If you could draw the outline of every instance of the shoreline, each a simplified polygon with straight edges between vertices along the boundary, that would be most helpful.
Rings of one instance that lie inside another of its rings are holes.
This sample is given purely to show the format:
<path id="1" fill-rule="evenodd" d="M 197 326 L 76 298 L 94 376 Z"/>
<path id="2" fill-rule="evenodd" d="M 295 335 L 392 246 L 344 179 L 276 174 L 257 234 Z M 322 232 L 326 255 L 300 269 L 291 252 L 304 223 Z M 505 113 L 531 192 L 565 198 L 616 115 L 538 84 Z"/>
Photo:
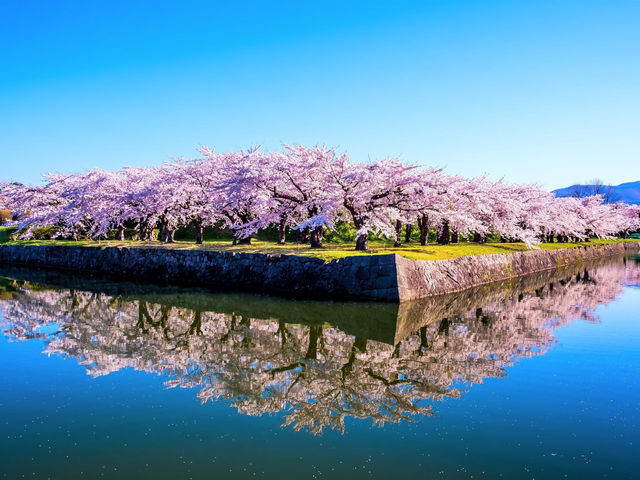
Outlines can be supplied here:
<path id="1" fill-rule="evenodd" d="M 535 250 L 498 254 L 472 255 L 443 260 L 411 260 L 396 254 L 346 257 L 326 262 L 318 258 L 289 255 L 229 252 L 206 250 L 176 250 L 157 248 L 68 246 L 52 245 L 0 245 L 0 265 L 16 265 L 97 274 L 117 279 L 201 287 L 219 290 L 272 294 L 285 297 L 334 300 L 361 300 L 400 303 L 412 300 L 459 292 L 475 287 L 543 271 L 558 269 L 596 259 L 640 252 L 640 242 L 621 242 L 547 250 Z"/>

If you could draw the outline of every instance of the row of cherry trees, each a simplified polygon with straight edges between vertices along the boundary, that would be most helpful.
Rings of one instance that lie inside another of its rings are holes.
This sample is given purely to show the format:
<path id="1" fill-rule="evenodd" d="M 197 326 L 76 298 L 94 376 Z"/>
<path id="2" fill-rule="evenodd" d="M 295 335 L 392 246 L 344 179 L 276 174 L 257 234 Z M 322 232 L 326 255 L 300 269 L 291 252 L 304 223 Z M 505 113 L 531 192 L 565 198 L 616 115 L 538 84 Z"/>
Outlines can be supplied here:
<path id="1" fill-rule="evenodd" d="M 271 227 L 277 227 L 279 243 L 284 243 L 287 230 L 298 230 L 298 240 L 317 248 L 322 246 L 324 232 L 342 222 L 353 225 L 356 232 L 356 250 L 367 250 L 369 233 L 394 238 L 396 245 L 409 241 L 413 230 L 418 230 L 421 244 L 427 244 L 429 231 L 436 230 L 439 243 L 455 242 L 462 235 L 474 235 L 474 241 L 482 242 L 491 233 L 532 245 L 545 241 L 608 237 L 640 228 L 640 207 L 623 204 L 605 204 L 600 196 L 581 198 L 559 198 L 535 185 L 515 185 L 482 177 L 469 179 L 447 174 L 440 169 L 420 168 L 391 158 L 369 164 L 353 162 L 346 156 L 326 147 L 285 146 L 282 152 L 267 153 L 259 149 L 221 153 L 202 147 L 199 158 L 172 162 L 149 168 L 126 168 L 120 171 L 91 170 L 85 173 L 45 175 L 45 184 L 39 187 L 5 183 L 0 190 L 0 205 L 12 210 L 23 236 L 28 238 L 36 227 L 57 226 L 58 235 L 75 237 L 80 234 L 102 239 L 115 229 L 123 240 L 125 225 L 135 223 L 141 240 L 152 240 L 154 228 L 159 228 L 159 241 L 172 242 L 175 230 L 191 224 L 197 229 L 196 241 L 201 244 L 203 228 L 210 226 L 222 226 L 233 231 L 234 242 L 247 243 L 258 231 Z"/>

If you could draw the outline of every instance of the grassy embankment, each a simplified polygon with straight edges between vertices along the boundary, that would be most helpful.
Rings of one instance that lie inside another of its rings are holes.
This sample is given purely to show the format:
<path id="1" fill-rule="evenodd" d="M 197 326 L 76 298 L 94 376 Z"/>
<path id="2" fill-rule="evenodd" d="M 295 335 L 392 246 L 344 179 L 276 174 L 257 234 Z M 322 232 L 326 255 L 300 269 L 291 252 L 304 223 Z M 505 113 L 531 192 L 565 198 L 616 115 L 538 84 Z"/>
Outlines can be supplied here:
<path id="1" fill-rule="evenodd" d="M 384 254 L 396 253 L 407 258 L 419 260 L 435 260 L 453 258 L 468 255 L 477 255 L 523 251 L 528 249 L 523 243 L 505 243 L 493 242 L 482 244 L 463 242 L 447 245 L 432 244 L 421 247 L 417 241 L 394 249 L 393 242 L 376 239 L 370 241 L 371 252 L 356 252 L 352 242 L 334 241 L 327 241 L 323 249 L 312 249 L 307 245 L 292 243 L 285 245 L 278 245 L 274 242 L 254 239 L 251 245 L 241 245 L 233 246 L 228 239 L 216 239 L 207 241 L 202 245 L 197 245 L 191 240 L 181 240 L 169 245 L 156 242 L 122 241 L 108 240 L 97 241 L 91 240 L 11 240 L 10 235 L 12 229 L 0 226 L 0 243 L 9 244 L 37 245 L 100 246 L 123 246 L 143 248 L 161 247 L 166 248 L 192 250 L 199 249 L 253 253 L 288 254 L 315 257 L 327 260 L 357 255 Z M 572 243 L 546 243 L 539 245 L 541 249 L 549 250 L 587 245 L 616 243 L 629 240 L 591 240 L 590 242 Z"/>

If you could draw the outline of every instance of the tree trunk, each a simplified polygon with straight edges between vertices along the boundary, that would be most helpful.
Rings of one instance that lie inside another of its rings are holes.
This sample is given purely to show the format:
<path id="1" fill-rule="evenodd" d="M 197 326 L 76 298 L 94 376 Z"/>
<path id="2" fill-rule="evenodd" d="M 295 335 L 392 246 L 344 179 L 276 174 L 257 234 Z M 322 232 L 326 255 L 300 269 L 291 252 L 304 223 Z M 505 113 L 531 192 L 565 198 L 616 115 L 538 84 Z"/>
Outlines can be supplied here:
<path id="1" fill-rule="evenodd" d="M 420 244 L 425 247 L 428 243 L 429 224 L 427 215 L 423 215 L 418 218 L 418 225 L 420 233 Z"/>
<path id="2" fill-rule="evenodd" d="M 368 251 L 368 234 L 369 233 L 366 232 L 357 234 L 356 239 L 355 251 Z M 364 227 L 365 222 L 359 215 L 355 215 L 351 211 L 354 224 L 357 233 L 359 231 Z"/>
<path id="3" fill-rule="evenodd" d="M 124 226 L 120 225 L 117 230 L 117 236 L 120 241 L 124 241 L 125 239 L 125 230 Z"/>
<path id="4" fill-rule="evenodd" d="M 311 231 L 310 238 L 310 244 L 311 248 L 322 248 L 323 234 L 323 226 L 317 226 Z"/>
<path id="5" fill-rule="evenodd" d="M 146 222 L 141 222 L 139 229 L 139 237 L 140 241 L 149 241 L 151 240 L 152 230 L 151 226 L 145 221 Z"/>
<path id="6" fill-rule="evenodd" d="M 354 340 L 348 360 L 341 368 L 341 375 L 343 380 L 347 378 L 351 374 L 353 370 L 353 365 L 356 359 L 358 351 L 365 354 L 366 350 L 367 339 L 357 336 Z"/>
<path id="7" fill-rule="evenodd" d="M 173 229 L 167 228 L 166 227 L 164 231 L 165 235 L 164 241 L 167 243 L 174 243 L 174 236 L 175 230 Z"/>
<path id="8" fill-rule="evenodd" d="M 474 242 L 479 243 L 485 243 L 486 239 L 486 237 L 478 232 L 474 232 Z"/>
<path id="9" fill-rule="evenodd" d="M 399 220 L 396 220 L 395 227 L 395 238 L 394 247 L 400 247 L 401 245 L 401 236 L 403 223 Z"/>
<path id="10" fill-rule="evenodd" d="M 251 243 L 251 236 L 247 236 L 249 237 L 240 238 L 237 240 L 237 244 L 240 245 L 250 245 Z"/>
<path id="11" fill-rule="evenodd" d="M 438 332 L 439 334 L 443 334 L 447 336 L 449 335 L 449 332 L 451 323 L 448 318 L 444 317 L 441 321 L 438 328 Z"/>
<path id="12" fill-rule="evenodd" d="M 196 244 L 202 244 L 203 242 L 203 226 L 201 221 L 194 221 L 194 225 L 196 229 Z"/>
<path id="13" fill-rule="evenodd" d="M 148 242 L 152 240 L 153 230 L 151 226 L 146 222 L 142 222 L 140 225 L 139 230 L 139 237 L 141 241 L 143 241 Z"/>
<path id="14" fill-rule="evenodd" d="M 307 351 L 305 355 L 305 359 L 310 360 L 317 360 L 318 344 L 322 340 L 323 326 L 321 325 L 311 325 L 309 328 L 309 341 Z"/>
<path id="15" fill-rule="evenodd" d="M 283 216 L 280 221 L 278 227 L 278 242 L 277 240 L 278 245 L 285 245 L 286 241 L 286 216 Z"/>
<path id="16" fill-rule="evenodd" d="M 158 241 L 165 243 L 166 231 L 166 223 L 162 221 L 159 223 L 158 230 L 159 228 L 158 235 Z"/>
<path id="17" fill-rule="evenodd" d="M 360 251 L 367 251 L 368 249 L 368 234 L 364 233 L 365 234 L 359 234 L 356 239 L 356 245 L 355 250 Z"/>
<path id="18" fill-rule="evenodd" d="M 454 243 L 459 243 L 459 234 L 456 230 L 452 230 L 451 235 L 451 242 Z"/>
<path id="19" fill-rule="evenodd" d="M 203 334 L 202 329 L 202 311 L 195 310 L 193 320 L 189 327 L 188 332 L 189 335 L 195 335 L 199 336 Z"/>
<path id="20" fill-rule="evenodd" d="M 449 244 L 450 240 L 450 229 L 448 221 L 444 221 L 442 224 L 437 241 L 438 243 L 439 244 L 444 245 Z"/>
<path id="21" fill-rule="evenodd" d="M 298 243 L 303 244 L 308 244 L 310 241 L 310 229 L 311 228 L 307 227 L 298 231 Z"/>
<path id="22" fill-rule="evenodd" d="M 427 334 L 427 327 L 421 327 L 419 331 L 420 333 L 420 345 L 418 351 L 418 353 L 421 357 L 425 354 L 429 347 L 428 339 Z"/>
<path id="23" fill-rule="evenodd" d="M 411 241 L 411 235 L 413 227 L 414 226 L 410 223 L 407 223 L 405 229 L 405 243 L 410 243 Z"/>

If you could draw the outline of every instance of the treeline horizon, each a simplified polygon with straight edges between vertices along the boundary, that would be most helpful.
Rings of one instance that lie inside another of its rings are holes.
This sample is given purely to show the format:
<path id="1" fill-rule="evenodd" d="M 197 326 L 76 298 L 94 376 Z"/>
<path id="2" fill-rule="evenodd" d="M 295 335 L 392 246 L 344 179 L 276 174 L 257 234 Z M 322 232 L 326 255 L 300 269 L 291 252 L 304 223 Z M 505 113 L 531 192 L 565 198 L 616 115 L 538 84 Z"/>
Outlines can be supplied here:
<path id="1" fill-rule="evenodd" d="M 202 243 L 205 227 L 229 231 L 234 243 L 248 243 L 259 233 L 274 232 L 279 244 L 287 243 L 287 232 L 297 231 L 296 241 L 321 249 L 326 232 L 340 230 L 354 236 L 356 250 L 367 250 L 369 236 L 377 236 L 392 240 L 395 246 L 414 240 L 426 245 L 430 234 L 443 245 L 463 238 L 481 243 L 491 238 L 507 241 L 520 241 L 532 247 L 542 242 L 565 242 L 626 235 L 640 227 L 640 206 L 607 202 L 603 195 L 576 197 L 558 197 L 536 185 L 492 181 L 484 177 L 467 178 L 448 174 L 442 169 L 417 166 L 392 158 L 369 163 L 352 162 L 347 155 L 323 146 L 284 145 L 280 152 L 264 152 L 258 148 L 220 153 L 202 146 L 196 159 L 179 159 L 152 167 L 129 167 L 116 171 L 96 169 L 74 174 L 45 174 L 43 186 L 0 182 L 0 208 L 7 211 L 22 238 L 32 238 L 40 229 L 49 227 L 52 237 L 105 239 L 111 236 L 124 241 L 126 228 L 136 228 L 138 240 L 151 241 L 156 230 L 160 242 L 174 242 L 177 229 L 193 228 L 196 243 Z"/>

